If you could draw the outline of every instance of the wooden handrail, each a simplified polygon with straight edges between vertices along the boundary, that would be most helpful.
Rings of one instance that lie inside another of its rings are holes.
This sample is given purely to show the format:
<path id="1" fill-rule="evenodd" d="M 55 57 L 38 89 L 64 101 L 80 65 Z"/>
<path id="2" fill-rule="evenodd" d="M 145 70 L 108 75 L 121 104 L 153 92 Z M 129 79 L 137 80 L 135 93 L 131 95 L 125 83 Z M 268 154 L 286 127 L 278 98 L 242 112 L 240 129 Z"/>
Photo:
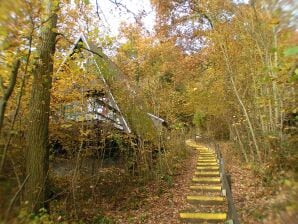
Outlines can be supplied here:
<path id="1" fill-rule="evenodd" d="M 224 160 L 220 151 L 219 146 L 219 145 L 215 143 L 215 150 L 217 155 L 220 162 L 220 167 L 222 182 L 223 193 L 227 194 L 225 195 L 227 199 L 228 203 L 228 218 L 232 220 L 233 220 L 233 224 L 240 224 L 238 217 L 238 215 L 233 201 L 231 184 L 228 179 L 226 172 L 225 174 L 224 164 Z"/>

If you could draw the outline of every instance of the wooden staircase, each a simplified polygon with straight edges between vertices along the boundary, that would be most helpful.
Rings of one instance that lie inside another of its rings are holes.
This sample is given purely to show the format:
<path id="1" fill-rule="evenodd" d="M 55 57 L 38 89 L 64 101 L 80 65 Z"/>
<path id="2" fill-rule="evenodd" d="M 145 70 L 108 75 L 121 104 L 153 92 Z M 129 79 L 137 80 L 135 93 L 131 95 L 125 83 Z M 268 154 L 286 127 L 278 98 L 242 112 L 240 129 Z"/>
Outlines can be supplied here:
<path id="1" fill-rule="evenodd" d="M 211 149 L 198 144 L 190 140 L 185 143 L 190 146 L 195 148 L 198 152 L 198 158 L 197 163 L 196 170 L 192 179 L 192 185 L 190 186 L 191 194 L 187 196 L 187 200 L 191 208 L 184 212 L 179 212 L 180 220 L 185 223 L 228 223 L 230 224 L 235 223 L 231 218 L 229 221 L 229 216 L 228 212 L 229 208 L 228 202 L 231 200 L 227 200 L 226 195 L 226 190 L 223 186 L 223 176 L 220 162 L 220 159 L 215 151 Z"/>

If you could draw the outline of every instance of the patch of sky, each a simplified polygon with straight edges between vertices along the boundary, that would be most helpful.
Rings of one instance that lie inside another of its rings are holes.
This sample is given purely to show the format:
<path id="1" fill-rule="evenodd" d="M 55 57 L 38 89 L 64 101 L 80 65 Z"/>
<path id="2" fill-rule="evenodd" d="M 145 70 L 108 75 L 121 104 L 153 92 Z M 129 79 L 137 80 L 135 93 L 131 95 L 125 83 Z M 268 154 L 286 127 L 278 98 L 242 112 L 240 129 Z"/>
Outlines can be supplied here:
<path id="1" fill-rule="evenodd" d="M 98 6 L 100 16 L 103 21 L 105 25 L 106 31 L 111 35 L 116 37 L 119 33 L 119 28 L 123 22 L 130 24 L 136 22 L 135 17 L 141 17 L 141 21 L 148 32 L 153 32 L 155 23 L 156 14 L 149 0 L 129 0 L 115 1 L 122 3 L 118 6 L 112 2 L 114 0 L 97 0 L 98 4 L 96 4 L 96 0 L 90 0 L 90 2 L 95 8 Z"/>

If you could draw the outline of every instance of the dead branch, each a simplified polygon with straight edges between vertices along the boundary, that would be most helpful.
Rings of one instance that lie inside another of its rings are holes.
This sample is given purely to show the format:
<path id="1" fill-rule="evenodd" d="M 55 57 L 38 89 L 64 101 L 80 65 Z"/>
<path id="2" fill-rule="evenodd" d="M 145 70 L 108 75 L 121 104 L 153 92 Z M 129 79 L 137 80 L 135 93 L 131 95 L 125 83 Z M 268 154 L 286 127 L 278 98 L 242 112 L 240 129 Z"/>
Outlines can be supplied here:
<path id="1" fill-rule="evenodd" d="M 20 187 L 11 200 L 7 209 L 5 213 L 4 223 L 8 223 L 7 222 L 9 215 L 10 212 L 14 203 L 21 192 L 25 185 L 25 184 L 29 178 L 30 175 L 27 175 L 27 176 Z"/>

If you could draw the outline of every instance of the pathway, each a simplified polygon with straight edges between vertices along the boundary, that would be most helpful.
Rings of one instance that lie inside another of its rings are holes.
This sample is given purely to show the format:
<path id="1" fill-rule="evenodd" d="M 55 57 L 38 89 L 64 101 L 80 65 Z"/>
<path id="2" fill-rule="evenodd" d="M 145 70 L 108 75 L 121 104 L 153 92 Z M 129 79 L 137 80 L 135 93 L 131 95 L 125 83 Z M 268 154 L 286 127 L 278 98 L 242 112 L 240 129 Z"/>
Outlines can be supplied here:
<path id="1" fill-rule="evenodd" d="M 180 212 L 180 218 L 183 222 L 200 223 L 211 223 L 209 222 L 223 223 L 227 220 L 228 216 L 227 212 L 228 208 L 226 197 L 226 192 L 223 188 L 221 170 L 219 158 L 214 150 L 206 147 L 191 140 L 187 140 L 186 143 L 189 146 L 195 148 L 198 152 L 198 157 L 196 170 L 192 179 L 193 184 L 190 187 L 192 193 L 187 196 L 187 200 L 191 205 L 189 211 Z M 231 219 L 228 223 L 233 223 Z"/>

